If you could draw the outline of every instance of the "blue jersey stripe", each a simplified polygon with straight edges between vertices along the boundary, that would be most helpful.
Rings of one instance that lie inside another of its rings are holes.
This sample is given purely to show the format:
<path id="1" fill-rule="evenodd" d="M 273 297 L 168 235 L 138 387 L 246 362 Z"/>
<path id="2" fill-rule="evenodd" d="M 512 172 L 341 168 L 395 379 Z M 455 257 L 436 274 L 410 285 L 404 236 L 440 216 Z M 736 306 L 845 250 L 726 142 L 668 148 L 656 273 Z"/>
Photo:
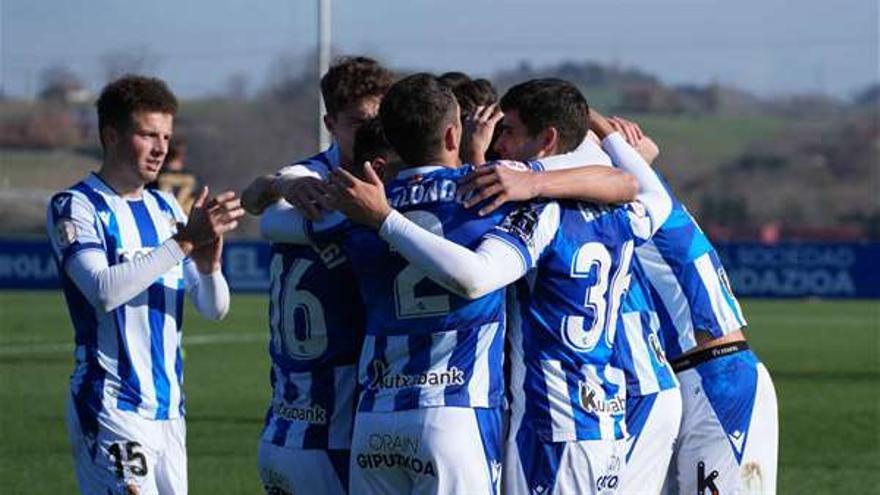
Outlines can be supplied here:
<path id="1" fill-rule="evenodd" d="M 374 370 L 368 367 L 366 375 L 367 382 L 362 384 L 363 390 L 358 410 L 368 412 L 372 411 L 375 405 L 376 395 L 379 389 L 378 387 L 370 388 L 370 380 L 373 379 L 379 380 L 381 377 L 374 376 Z M 387 346 L 387 336 L 380 335 L 367 338 L 373 339 L 373 356 L 368 359 L 368 365 L 377 361 L 385 361 L 385 350 Z"/>
<path id="2" fill-rule="evenodd" d="M 460 385 L 448 385 L 444 391 L 445 399 L 446 406 L 466 406 L 470 404 L 470 395 L 467 386 L 472 376 L 474 367 L 476 346 L 479 335 L 479 327 L 469 330 L 461 330 L 457 332 L 457 342 L 449 361 L 448 368 L 455 367 L 464 372 L 464 383 Z"/>
<path id="3" fill-rule="evenodd" d="M 159 245 L 157 232 L 153 220 L 148 211 L 144 202 L 143 200 L 138 201 L 128 201 L 128 205 L 133 215 L 136 222 L 138 235 L 139 234 L 142 247 L 155 247 Z"/>
<path id="4" fill-rule="evenodd" d="M 166 287 L 161 283 L 154 283 L 148 289 L 148 295 L 150 339 L 150 350 L 152 379 L 155 391 L 157 404 L 156 419 L 167 419 L 170 405 L 170 382 L 166 372 L 165 361 L 164 325 L 166 314 Z"/>
<path id="5" fill-rule="evenodd" d="M 432 342 L 432 334 L 428 333 L 407 336 L 407 342 L 409 357 L 408 361 L 403 368 L 403 374 L 411 376 L 417 375 L 430 368 L 430 353 Z M 421 391 L 420 387 L 408 387 L 399 391 L 395 396 L 395 410 L 413 409 L 418 407 Z"/>
<path id="6" fill-rule="evenodd" d="M 311 448 L 328 448 L 328 434 L 330 421 L 335 407 L 335 377 L 334 368 L 330 367 L 326 368 L 316 369 L 311 372 L 311 386 L 309 392 L 313 406 L 317 406 L 323 408 L 325 412 L 325 419 L 324 423 L 316 422 L 311 423 L 306 429 L 303 440 L 303 445 L 307 445 Z"/>

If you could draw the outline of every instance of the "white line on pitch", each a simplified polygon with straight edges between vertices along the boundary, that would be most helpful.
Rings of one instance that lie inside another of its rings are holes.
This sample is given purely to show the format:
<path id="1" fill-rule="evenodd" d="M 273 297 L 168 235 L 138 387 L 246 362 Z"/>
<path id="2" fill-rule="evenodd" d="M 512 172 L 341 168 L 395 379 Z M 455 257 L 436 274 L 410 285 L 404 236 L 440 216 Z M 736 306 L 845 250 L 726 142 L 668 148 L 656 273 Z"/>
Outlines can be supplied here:
<path id="1" fill-rule="evenodd" d="M 232 343 L 250 343 L 263 342 L 268 339 L 268 334 L 261 332 L 250 332 L 246 333 L 200 334 L 190 336 L 184 336 L 183 346 L 187 347 L 192 346 L 210 345 Z M 25 355 L 43 353 L 72 353 L 74 348 L 73 343 L 39 343 L 37 344 L 22 344 L 4 345 L 0 346 L 0 356 L 8 356 Z"/>

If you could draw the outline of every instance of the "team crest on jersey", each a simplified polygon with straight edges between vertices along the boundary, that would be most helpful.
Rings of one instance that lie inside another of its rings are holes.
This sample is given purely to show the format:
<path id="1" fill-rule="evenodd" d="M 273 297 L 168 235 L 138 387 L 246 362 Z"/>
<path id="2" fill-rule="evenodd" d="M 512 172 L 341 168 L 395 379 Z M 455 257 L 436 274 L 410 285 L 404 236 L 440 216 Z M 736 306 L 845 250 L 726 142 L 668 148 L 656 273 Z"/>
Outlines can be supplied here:
<path id="1" fill-rule="evenodd" d="M 75 225 L 71 220 L 65 219 L 58 222 L 55 227 L 58 242 L 61 248 L 66 248 L 76 241 L 76 234 L 77 234 Z"/>
<path id="2" fill-rule="evenodd" d="M 533 244 L 534 239 L 533 235 L 538 225 L 542 208 L 546 205 L 539 203 L 531 203 L 515 210 L 504 219 L 498 228 L 520 239 L 529 245 Z"/>
<path id="3" fill-rule="evenodd" d="M 625 397 L 617 396 L 610 399 L 606 399 L 600 398 L 600 394 L 588 384 L 584 382 L 579 382 L 579 397 L 581 405 L 587 412 L 599 415 L 607 415 L 624 413 L 626 400 Z"/>

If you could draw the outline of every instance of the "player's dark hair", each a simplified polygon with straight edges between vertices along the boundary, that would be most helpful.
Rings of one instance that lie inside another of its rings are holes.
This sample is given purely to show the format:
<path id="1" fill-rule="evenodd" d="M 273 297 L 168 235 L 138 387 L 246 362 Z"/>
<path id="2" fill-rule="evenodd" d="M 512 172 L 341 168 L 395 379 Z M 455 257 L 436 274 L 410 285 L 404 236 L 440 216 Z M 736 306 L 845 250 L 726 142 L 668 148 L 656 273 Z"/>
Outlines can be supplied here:
<path id="1" fill-rule="evenodd" d="M 485 106 L 493 104 L 498 100 L 497 92 L 491 82 L 485 79 L 472 79 L 463 73 L 459 72 L 448 72 L 438 78 L 441 84 L 449 88 L 453 93 L 460 106 L 462 123 L 466 120 L 468 116 L 473 114 L 479 106 Z"/>
<path id="2" fill-rule="evenodd" d="M 549 127 L 554 127 L 558 133 L 557 153 L 565 153 L 574 150 L 584 139 L 589 127 L 589 107 L 584 96 L 572 83 L 556 78 L 543 78 L 530 80 L 510 88 L 501 99 L 501 107 L 504 112 L 517 111 L 519 118 L 526 127 L 529 135 L 533 137 Z"/>
<path id="3" fill-rule="evenodd" d="M 393 85 L 384 97 L 380 106 L 379 115 L 386 138 L 404 162 L 410 165 L 425 164 L 437 159 L 442 149 L 445 127 L 456 120 L 456 99 L 448 88 L 440 84 L 434 75 L 426 73 L 417 73 L 401 80 Z"/>
<path id="4" fill-rule="evenodd" d="M 373 118 L 361 125 L 357 130 L 355 134 L 353 156 L 354 156 L 352 172 L 360 176 L 361 168 L 364 162 L 368 161 L 372 162 L 377 158 L 381 157 L 387 162 L 391 162 L 396 155 L 393 148 L 386 138 L 379 118 Z"/>
<path id="5" fill-rule="evenodd" d="M 327 113 L 332 115 L 344 110 L 367 97 L 381 97 L 391 85 L 393 80 L 393 74 L 372 58 L 360 56 L 338 58 L 322 78 L 320 83 L 321 91 Z"/>
<path id="6" fill-rule="evenodd" d="M 102 90 L 96 104 L 98 115 L 98 122 L 99 130 L 109 126 L 122 132 L 128 129 L 133 123 L 132 116 L 138 112 L 158 112 L 176 115 L 178 104 L 176 97 L 163 80 L 157 78 L 134 75 L 126 75 L 106 85 Z M 101 141 L 103 146 L 103 135 Z"/>

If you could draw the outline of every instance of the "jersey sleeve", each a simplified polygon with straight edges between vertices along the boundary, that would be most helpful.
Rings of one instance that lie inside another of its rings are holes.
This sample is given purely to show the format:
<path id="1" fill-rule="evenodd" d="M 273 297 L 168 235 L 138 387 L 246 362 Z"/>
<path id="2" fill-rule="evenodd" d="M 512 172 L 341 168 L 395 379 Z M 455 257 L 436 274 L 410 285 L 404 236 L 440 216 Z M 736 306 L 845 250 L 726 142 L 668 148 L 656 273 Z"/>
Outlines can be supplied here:
<path id="1" fill-rule="evenodd" d="M 286 201 L 282 199 L 266 209 L 260 219 L 260 233 L 263 238 L 275 243 L 284 243 L 305 245 L 311 243 L 313 234 L 335 229 L 347 220 L 345 216 L 337 211 L 326 214 L 321 220 L 314 222 L 308 220 L 298 211 Z"/>
<path id="2" fill-rule="evenodd" d="M 327 166 L 315 160 L 311 160 L 307 162 L 284 166 L 276 172 L 276 178 L 281 178 L 294 180 L 307 177 L 324 180 L 329 176 L 329 170 Z"/>
<path id="3" fill-rule="evenodd" d="M 65 191 L 55 195 L 51 198 L 47 212 L 47 231 L 54 254 L 61 267 L 65 266 L 68 260 L 76 254 L 85 250 L 97 250 L 105 253 L 106 249 L 103 234 L 103 230 L 99 227 L 96 212 L 92 204 L 81 195 L 70 191 Z"/>
<path id="4" fill-rule="evenodd" d="M 500 240 L 486 235 L 476 250 L 469 249 L 432 232 L 420 226 L 397 211 L 392 211 L 381 227 L 379 233 L 382 238 L 413 265 L 422 269 L 432 280 L 455 294 L 468 299 L 475 299 L 506 286 L 518 279 L 527 272 L 529 267 L 516 248 L 509 242 Z"/>
<path id="5" fill-rule="evenodd" d="M 612 166 L 612 162 L 610 158 L 596 142 L 587 137 L 576 149 L 568 153 L 547 157 L 530 163 L 532 170 L 536 171 L 555 170 L 561 170 L 580 167 L 588 165 L 599 165 Z"/>
<path id="6" fill-rule="evenodd" d="M 507 244 L 517 253 L 527 270 L 535 267 L 546 246 L 550 244 L 555 236 L 560 223 L 560 210 L 557 202 L 532 202 L 519 207 L 508 214 L 500 224 L 485 236 Z"/>
<path id="7" fill-rule="evenodd" d="M 667 189 L 659 177 L 638 153 L 625 140 L 620 134 L 615 132 L 609 135 L 603 140 L 602 145 L 609 155 L 616 166 L 636 177 L 640 189 L 635 201 L 627 205 L 630 223 L 637 240 L 644 241 L 650 238 L 662 225 L 670 215 L 672 208 L 672 199 Z"/>

